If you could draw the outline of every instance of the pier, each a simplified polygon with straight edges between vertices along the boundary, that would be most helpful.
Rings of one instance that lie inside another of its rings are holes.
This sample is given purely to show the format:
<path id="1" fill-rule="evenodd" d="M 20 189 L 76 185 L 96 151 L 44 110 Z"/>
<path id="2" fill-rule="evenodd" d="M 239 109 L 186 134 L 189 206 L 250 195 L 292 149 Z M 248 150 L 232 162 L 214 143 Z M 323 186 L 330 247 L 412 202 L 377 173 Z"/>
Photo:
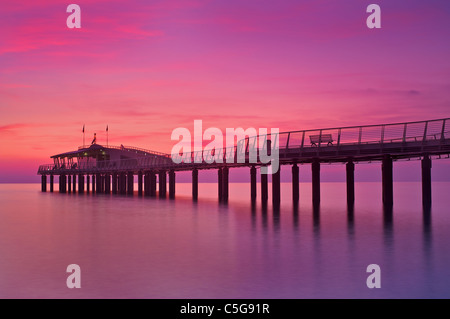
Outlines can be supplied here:
<path id="1" fill-rule="evenodd" d="M 382 174 L 382 199 L 384 206 L 392 206 L 394 202 L 393 189 L 393 178 L 394 162 L 401 160 L 416 159 L 421 160 L 422 186 L 422 200 L 424 207 L 430 207 L 432 202 L 431 193 L 431 177 L 432 159 L 450 158 L 450 118 L 434 120 L 411 122 L 283 132 L 262 137 L 268 151 L 278 148 L 279 156 L 279 170 L 272 175 L 272 204 L 276 207 L 281 203 L 280 182 L 280 171 L 290 167 L 292 178 L 292 191 L 294 204 L 299 203 L 299 165 L 310 165 L 312 177 L 312 201 L 315 206 L 319 205 L 321 197 L 320 184 L 321 176 L 320 169 L 322 164 L 339 163 L 345 164 L 347 197 L 347 205 L 352 206 L 355 200 L 354 183 L 354 173 L 356 164 L 363 162 L 379 163 Z M 254 148 L 260 137 L 256 136 L 239 141 L 232 149 L 223 148 L 214 150 L 214 159 L 220 158 L 221 162 L 205 162 L 203 155 L 212 153 L 208 150 L 178 154 L 168 154 L 127 146 L 104 146 L 96 144 L 80 147 L 76 150 L 51 156 L 53 163 L 39 166 L 38 173 L 41 177 L 41 190 L 53 192 L 55 176 L 59 177 L 59 193 L 71 193 L 134 194 L 134 180 L 137 175 L 138 196 L 167 198 L 167 180 L 168 182 L 168 198 L 175 198 L 176 173 L 182 171 L 190 171 L 192 175 L 192 199 L 197 200 L 199 196 L 198 187 L 198 174 L 200 170 L 217 170 L 218 198 L 220 202 L 227 202 L 229 198 L 229 170 L 238 167 L 248 167 L 250 178 L 250 198 L 253 202 L 257 201 L 257 173 L 265 164 L 257 157 L 256 162 L 251 160 Z M 267 174 L 260 174 L 260 199 L 264 205 L 269 199 L 268 178 Z M 245 160 L 241 162 L 236 160 L 239 156 Z"/>

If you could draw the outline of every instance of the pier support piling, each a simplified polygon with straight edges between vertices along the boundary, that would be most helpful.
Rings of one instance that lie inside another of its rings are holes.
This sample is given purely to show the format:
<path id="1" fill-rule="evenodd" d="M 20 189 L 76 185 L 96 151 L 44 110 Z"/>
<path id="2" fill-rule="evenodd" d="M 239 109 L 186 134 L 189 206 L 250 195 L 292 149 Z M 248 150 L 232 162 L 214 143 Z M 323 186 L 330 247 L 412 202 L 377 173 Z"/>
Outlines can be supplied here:
<path id="1" fill-rule="evenodd" d="M 102 178 L 101 174 L 96 174 L 96 193 L 98 194 L 102 193 Z"/>
<path id="2" fill-rule="evenodd" d="M 47 179 L 46 175 L 42 175 L 41 178 L 41 190 L 42 192 L 46 192 L 47 190 Z"/>
<path id="3" fill-rule="evenodd" d="M 86 192 L 89 193 L 90 193 L 90 175 L 86 175 Z"/>
<path id="4" fill-rule="evenodd" d="M 219 202 L 222 201 L 223 193 L 223 173 L 222 168 L 219 168 L 218 171 L 218 196 Z"/>
<path id="5" fill-rule="evenodd" d="M 105 177 L 105 194 L 110 194 L 111 192 L 111 175 L 109 174 L 105 174 L 104 179 Z"/>
<path id="6" fill-rule="evenodd" d="M 198 197 L 198 171 L 197 169 L 193 169 L 192 174 L 192 196 L 194 201 L 197 201 Z"/>
<path id="7" fill-rule="evenodd" d="M 313 205 L 317 207 L 320 203 L 320 163 L 318 159 L 314 159 L 311 165 L 312 171 L 312 197 Z"/>
<path id="8" fill-rule="evenodd" d="M 280 178 L 281 164 L 278 168 L 277 172 L 272 174 L 272 201 L 273 207 L 278 208 L 280 204 L 281 199 L 280 184 Z"/>
<path id="9" fill-rule="evenodd" d="M 354 173 L 355 165 L 352 159 L 348 159 L 350 160 L 346 163 L 346 178 L 347 198 L 347 203 L 348 207 L 353 207 L 355 198 L 354 185 Z"/>
<path id="10" fill-rule="evenodd" d="M 95 194 L 96 192 L 96 176 L 94 173 L 92 176 L 92 193 Z"/>
<path id="11" fill-rule="evenodd" d="M 393 205 L 393 161 L 390 155 L 388 155 L 383 158 L 382 163 L 382 196 L 383 204 L 389 206 Z"/>
<path id="12" fill-rule="evenodd" d="M 175 172 L 174 170 L 170 170 L 169 173 L 169 197 L 170 199 L 174 199 L 175 197 L 175 187 L 176 183 L 175 178 Z"/>
<path id="13" fill-rule="evenodd" d="M 150 172 L 150 196 L 155 197 L 156 197 L 157 182 L 156 179 L 156 172 L 152 172 L 154 171 Z"/>
<path id="14" fill-rule="evenodd" d="M 116 173 L 113 173 L 112 176 L 112 192 L 113 194 L 117 194 L 118 192 L 118 182 L 117 184 L 118 177 Z"/>
<path id="15" fill-rule="evenodd" d="M 66 175 L 62 174 L 59 177 L 59 189 L 60 193 L 66 193 L 67 189 L 66 188 Z"/>
<path id="16" fill-rule="evenodd" d="M 50 192 L 54 192 L 54 176 L 52 173 L 50 176 Z"/>
<path id="17" fill-rule="evenodd" d="M 143 174 L 140 170 L 138 173 L 138 196 L 143 196 Z"/>
<path id="18" fill-rule="evenodd" d="M 118 184 L 119 189 L 119 193 L 122 195 L 126 195 L 127 190 L 126 189 L 126 174 L 122 172 L 119 175 L 119 186 Z"/>
<path id="19" fill-rule="evenodd" d="M 72 178 L 73 180 L 72 185 L 73 193 L 76 193 L 77 187 L 76 188 L 77 182 L 77 175 L 74 174 Z"/>
<path id="20" fill-rule="evenodd" d="M 81 194 L 85 193 L 84 192 L 84 176 L 83 174 L 79 174 L 78 177 L 78 192 Z"/>
<path id="21" fill-rule="evenodd" d="M 71 188 L 72 184 L 71 179 L 71 175 L 67 175 L 67 192 L 70 193 L 71 193 Z"/>
<path id="22" fill-rule="evenodd" d="M 222 201 L 226 203 L 227 201 L 228 203 L 229 195 L 229 169 L 228 167 L 224 167 L 222 170 Z"/>
<path id="23" fill-rule="evenodd" d="M 144 196 L 148 197 L 149 195 L 150 197 L 150 174 L 149 172 L 145 172 L 144 175 Z"/>
<path id="24" fill-rule="evenodd" d="M 292 196 L 294 204 L 297 204 L 299 201 L 299 168 L 297 164 L 295 162 L 292 167 Z"/>
<path id="25" fill-rule="evenodd" d="M 423 207 L 426 208 L 430 208 L 431 206 L 432 193 L 431 192 L 431 174 L 432 162 L 429 156 L 430 155 L 425 155 L 421 161 L 422 175 L 422 199 Z"/>
<path id="26" fill-rule="evenodd" d="M 128 172 L 127 177 L 127 194 L 129 195 L 133 195 L 134 191 L 134 176 L 133 172 Z"/>
<path id="27" fill-rule="evenodd" d="M 166 175 L 166 171 L 160 171 L 159 174 L 159 197 L 162 198 L 166 198 L 167 194 L 167 184 Z"/>
<path id="28" fill-rule="evenodd" d="M 250 170 L 251 190 L 251 202 L 255 202 L 257 197 L 257 171 L 255 166 L 252 166 Z"/>
<path id="29" fill-rule="evenodd" d="M 267 203 L 268 199 L 268 175 L 266 174 L 262 174 L 261 172 L 261 199 L 263 204 Z"/>

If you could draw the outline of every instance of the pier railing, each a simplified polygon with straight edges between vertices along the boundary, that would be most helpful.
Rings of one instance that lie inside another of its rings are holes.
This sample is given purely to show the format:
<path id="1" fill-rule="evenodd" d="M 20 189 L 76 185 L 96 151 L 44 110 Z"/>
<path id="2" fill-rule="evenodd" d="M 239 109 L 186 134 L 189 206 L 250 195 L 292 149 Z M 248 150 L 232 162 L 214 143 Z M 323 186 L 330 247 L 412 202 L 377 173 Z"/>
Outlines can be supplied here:
<path id="1" fill-rule="evenodd" d="M 347 150 L 354 150 L 356 155 L 361 150 L 370 150 L 377 151 L 381 150 L 386 146 L 396 146 L 400 144 L 414 143 L 423 149 L 429 144 L 442 143 L 450 138 L 450 118 L 444 119 L 401 123 L 331 128 L 284 132 L 270 135 L 248 137 L 240 141 L 233 147 L 214 150 L 205 150 L 171 155 L 172 159 L 181 163 L 199 163 L 204 156 L 206 164 L 214 157 L 217 162 L 218 158 L 223 162 L 231 163 L 238 157 L 247 159 L 258 150 L 267 154 L 267 142 L 272 141 L 270 148 L 274 151 L 277 147 L 280 154 L 294 152 L 300 156 L 307 153 L 314 153 L 320 156 L 321 152 L 335 151 L 337 155 L 340 149 L 347 146 Z"/>
<path id="2" fill-rule="evenodd" d="M 267 154 L 268 148 L 272 151 L 278 151 L 280 158 L 287 160 L 292 159 L 301 160 L 305 158 L 322 157 L 336 158 L 340 156 L 349 156 L 363 154 L 368 158 L 371 156 L 375 157 L 386 153 L 393 152 L 409 154 L 408 156 L 418 156 L 427 150 L 441 150 L 442 146 L 450 146 L 450 118 L 442 119 L 401 123 L 331 128 L 284 132 L 270 135 L 252 136 L 239 141 L 235 146 L 231 147 L 212 150 L 210 149 L 170 155 L 127 146 L 108 146 L 108 148 L 127 149 L 138 152 L 152 153 L 160 156 L 151 156 L 147 155 L 132 159 L 74 163 L 71 167 L 58 166 L 54 164 L 40 165 L 38 174 L 56 174 L 67 171 L 92 172 L 156 169 L 189 169 L 193 167 L 207 168 L 206 164 L 217 163 L 249 163 L 252 158 L 256 164 L 260 163 L 259 155 L 255 158 L 254 154 L 262 154 Z"/>

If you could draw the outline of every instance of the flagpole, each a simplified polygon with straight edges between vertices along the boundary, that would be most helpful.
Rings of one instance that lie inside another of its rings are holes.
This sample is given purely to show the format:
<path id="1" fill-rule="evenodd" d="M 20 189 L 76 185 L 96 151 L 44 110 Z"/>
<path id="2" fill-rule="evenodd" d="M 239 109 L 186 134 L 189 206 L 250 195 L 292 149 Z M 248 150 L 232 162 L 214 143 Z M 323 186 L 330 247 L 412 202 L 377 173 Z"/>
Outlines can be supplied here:
<path id="1" fill-rule="evenodd" d="M 83 125 L 83 148 L 85 148 L 85 125 Z"/>
<path id="2" fill-rule="evenodd" d="M 109 133 L 108 124 L 106 128 L 107 136 L 107 146 L 108 148 L 109 137 Z"/>

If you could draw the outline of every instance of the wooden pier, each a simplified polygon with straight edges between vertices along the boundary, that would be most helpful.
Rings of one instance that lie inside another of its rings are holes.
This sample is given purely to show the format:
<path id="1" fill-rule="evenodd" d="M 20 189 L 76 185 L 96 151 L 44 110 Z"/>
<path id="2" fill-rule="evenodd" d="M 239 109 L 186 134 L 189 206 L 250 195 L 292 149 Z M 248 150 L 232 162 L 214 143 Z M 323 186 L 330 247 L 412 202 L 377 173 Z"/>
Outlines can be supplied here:
<path id="1" fill-rule="evenodd" d="M 432 158 L 449 158 L 450 150 L 450 118 L 425 121 L 322 129 L 286 132 L 264 137 L 264 144 L 268 149 L 269 153 L 277 148 L 279 156 L 279 169 L 272 176 L 272 205 L 277 208 L 281 203 L 280 180 L 280 172 L 290 165 L 292 177 L 292 198 L 295 204 L 299 202 L 299 165 L 310 165 L 312 177 L 312 199 L 314 206 L 319 205 L 321 196 L 320 185 L 320 168 L 323 163 L 345 163 L 346 176 L 347 202 L 351 207 L 355 200 L 354 173 L 356 164 L 363 162 L 381 162 L 382 180 L 382 201 L 385 206 L 392 206 L 394 202 L 393 191 L 393 176 L 394 162 L 407 159 L 421 159 L 422 183 L 422 201 L 425 208 L 431 206 L 431 176 Z M 80 147 L 75 151 L 59 154 L 52 156 L 54 163 L 40 166 L 38 172 L 41 177 L 41 190 L 46 193 L 48 182 L 50 192 L 54 191 L 54 177 L 59 176 L 59 193 L 97 193 L 131 195 L 135 193 L 134 180 L 137 175 L 138 196 L 167 198 L 167 181 L 168 183 L 168 198 L 175 198 L 176 173 L 182 171 L 190 171 L 192 175 L 192 199 L 197 200 L 199 196 L 198 187 L 198 170 L 215 169 L 218 173 L 218 200 L 226 203 L 229 198 L 229 170 L 238 167 L 248 167 L 250 176 L 250 198 L 254 203 L 257 199 L 257 169 L 267 165 L 258 157 L 254 162 L 251 155 L 259 137 L 255 136 L 239 141 L 232 149 L 226 148 L 215 150 L 215 161 L 211 163 L 204 160 L 202 155 L 211 154 L 210 150 L 180 154 L 166 154 L 133 147 L 92 145 Z M 269 197 L 268 178 L 267 174 L 260 174 L 260 198 L 263 203 L 267 203 Z M 245 160 L 241 162 L 237 162 L 238 155 Z"/>

